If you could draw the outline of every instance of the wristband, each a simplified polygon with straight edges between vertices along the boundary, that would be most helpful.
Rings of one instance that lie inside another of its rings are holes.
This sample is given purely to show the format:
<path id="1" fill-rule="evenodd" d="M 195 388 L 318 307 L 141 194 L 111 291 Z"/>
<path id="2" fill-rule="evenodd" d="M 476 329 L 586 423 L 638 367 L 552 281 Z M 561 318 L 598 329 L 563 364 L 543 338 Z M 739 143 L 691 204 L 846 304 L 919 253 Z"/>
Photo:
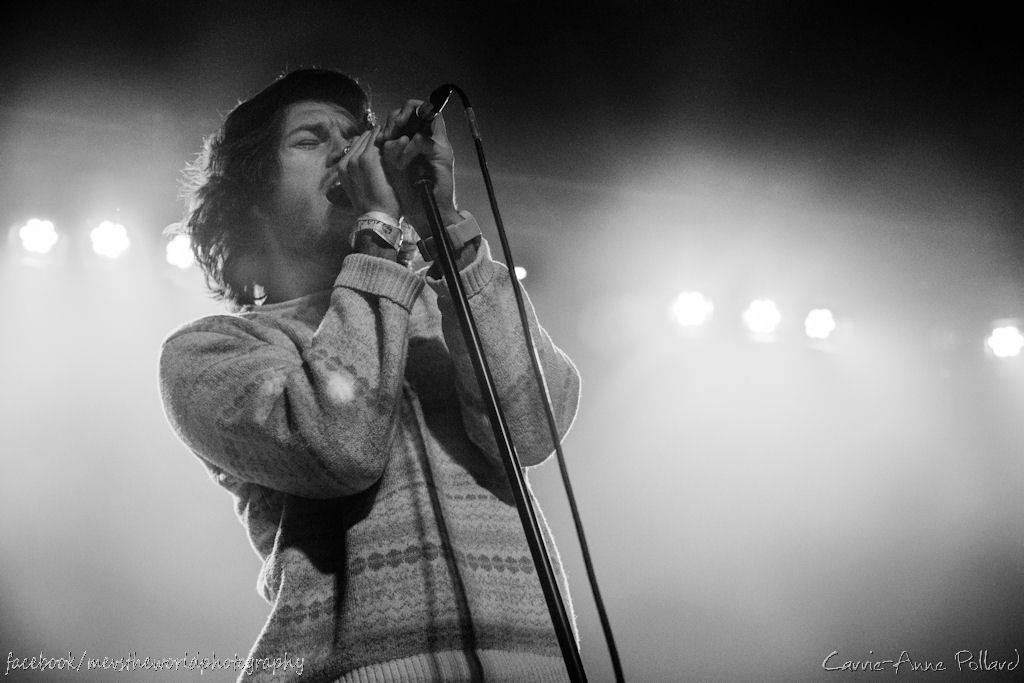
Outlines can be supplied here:
<path id="1" fill-rule="evenodd" d="M 406 221 L 404 217 L 399 217 L 399 224 L 402 234 L 402 241 L 399 250 L 399 261 L 405 263 L 410 263 L 417 252 L 417 234 L 413 225 Z"/>
<path id="2" fill-rule="evenodd" d="M 456 252 L 458 251 L 475 238 L 483 234 L 475 218 L 468 211 L 460 211 L 463 220 L 445 228 L 448 235 Z M 432 261 L 437 257 L 438 249 L 433 235 L 419 241 L 417 245 L 421 255 L 425 261 Z"/>
<path id="3" fill-rule="evenodd" d="M 401 249 L 403 238 L 403 229 L 400 222 L 386 213 L 375 211 L 361 214 L 356 220 L 355 227 L 350 236 L 350 245 L 354 250 L 357 237 L 360 233 L 368 231 L 373 232 L 385 241 L 389 246 L 397 251 Z"/>

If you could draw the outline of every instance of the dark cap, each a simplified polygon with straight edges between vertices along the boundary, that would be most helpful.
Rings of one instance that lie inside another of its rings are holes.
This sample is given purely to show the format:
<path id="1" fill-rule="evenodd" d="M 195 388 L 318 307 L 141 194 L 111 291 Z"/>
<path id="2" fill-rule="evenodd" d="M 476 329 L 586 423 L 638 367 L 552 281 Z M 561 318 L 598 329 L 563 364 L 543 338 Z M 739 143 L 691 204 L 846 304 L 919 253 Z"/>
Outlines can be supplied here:
<path id="1" fill-rule="evenodd" d="M 230 139 L 244 135 L 268 123 L 278 111 L 290 104 L 301 101 L 320 101 L 334 103 L 342 107 L 364 126 L 372 125 L 372 115 L 367 94 L 355 80 L 339 72 L 327 69 L 300 69 L 282 76 L 252 97 L 236 106 L 229 114 L 223 125 L 224 137 Z"/>

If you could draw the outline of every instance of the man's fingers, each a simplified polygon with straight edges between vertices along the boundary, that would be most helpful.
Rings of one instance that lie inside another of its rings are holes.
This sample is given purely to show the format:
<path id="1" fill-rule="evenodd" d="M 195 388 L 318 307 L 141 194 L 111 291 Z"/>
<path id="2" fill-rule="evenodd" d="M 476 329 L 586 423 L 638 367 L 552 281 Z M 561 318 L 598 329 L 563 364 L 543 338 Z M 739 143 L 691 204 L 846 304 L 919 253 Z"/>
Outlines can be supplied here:
<path id="1" fill-rule="evenodd" d="M 402 107 L 391 110 L 388 115 L 387 119 L 380 136 L 381 139 L 388 141 L 401 132 L 413 115 L 416 109 L 423 101 L 411 99 L 406 101 Z"/>
<path id="2" fill-rule="evenodd" d="M 346 157 L 350 161 L 346 169 L 347 170 L 352 168 L 351 164 L 357 164 L 363 175 L 372 174 L 380 166 L 379 152 L 372 142 L 376 135 L 378 129 L 374 128 L 365 132 L 354 141 Z"/>
<path id="3" fill-rule="evenodd" d="M 409 143 L 402 150 L 394 165 L 403 170 L 417 157 L 422 155 L 432 160 L 443 160 L 451 156 L 450 146 L 432 136 L 427 136 L 421 133 L 414 136 Z"/>
<path id="4" fill-rule="evenodd" d="M 382 149 L 384 162 L 387 167 L 394 169 L 400 170 L 398 164 L 402 151 L 409 142 L 409 138 L 405 135 L 396 140 L 392 140 L 385 142 Z"/>
<path id="5" fill-rule="evenodd" d="M 350 151 L 349 155 L 354 158 L 360 160 L 367 150 L 370 145 L 369 144 L 375 133 L 376 128 L 366 131 L 357 138 Z"/>
<path id="6" fill-rule="evenodd" d="M 349 162 L 352 157 L 352 151 L 358 141 L 358 137 L 350 143 L 348 143 L 344 146 L 340 157 L 336 165 L 339 171 L 339 175 L 343 178 L 347 177 L 348 173 L 348 168 Z"/>
<path id="7" fill-rule="evenodd" d="M 381 162 L 381 151 L 374 143 L 380 131 L 380 127 L 374 127 L 352 140 L 348 153 L 344 155 L 338 165 L 341 183 L 352 201 L 354 207 L 362 211 L 377 210 L 396 215 L 400 207 L 393 190 L 388 181 Z"/>
<path id="8" fill-rule="evenodd" d="M 394 133 L 396 125 L 396 120 L 400 114 L 402 109 L 397 109 L 390 110 L 386 117 L 385 122 L 380 133 L 379 138 L 387 141 Z"/>
<path id="9" fill-rule="evenodd" d="M 420 134 L 416 134 L 401 151 L 395 165 L 402 170 L 406 169 L 411 162 L 426 151 L 425 144 L 425 138 Z"/>
<path id="10" fill-rule="evenodd" d="M 416 109 L 422 102 L 421 100 L 416 100 L 410 99 L 402 106 L 400 117 L 403 123 L 403 124 L 409 121 Z"/>
<path id="11" fill-rule="evenodd" d="M 354 160 L 358 159 L 360 144 L 365 137 L 365 133 L 357 137 L 347 146 L 347 150 L 342 157 L 338 165 L 340 173 L 344 176 L 348 175 L 349 169 Z"/>
<path id="12" fill-rule="evenodd" d="M 370 131 L 360 140 L 358 148 L 356 151 L 358 162 L 363 170 L 373 170 L 380 165 L 379 149 L 372 142 L 379 131 L 375 128 Z"/>

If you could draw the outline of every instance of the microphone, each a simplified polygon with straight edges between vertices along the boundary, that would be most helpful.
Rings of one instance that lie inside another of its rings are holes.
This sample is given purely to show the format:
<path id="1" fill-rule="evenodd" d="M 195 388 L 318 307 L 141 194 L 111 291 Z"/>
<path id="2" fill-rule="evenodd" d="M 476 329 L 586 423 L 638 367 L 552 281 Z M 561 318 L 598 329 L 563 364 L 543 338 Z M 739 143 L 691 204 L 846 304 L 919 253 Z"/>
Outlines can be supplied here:
<path id="1" fill-rule="evenodd" d="M 442 111 L 447 105 L 456 86 L 452 84 L 443 84 L 437 88 L 430 94 L 429 98 L 417 107 L 404 126 L 393 133 L 390 139 L 397 139 L 404 135 L 411 138 L 418 133 L 429 130 L 432 122 Z"/>

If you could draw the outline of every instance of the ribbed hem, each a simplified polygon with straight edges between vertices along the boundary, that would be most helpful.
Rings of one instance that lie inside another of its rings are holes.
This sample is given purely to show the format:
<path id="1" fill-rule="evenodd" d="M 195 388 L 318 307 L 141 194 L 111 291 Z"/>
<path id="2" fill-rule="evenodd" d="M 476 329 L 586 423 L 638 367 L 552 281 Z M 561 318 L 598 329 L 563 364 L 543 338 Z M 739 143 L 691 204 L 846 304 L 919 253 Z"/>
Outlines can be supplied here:
<path id="1" fill-rule="evenodd" d="M 365 254 L 350 254 L 345 259 L 340 273 L 335 282 L 335 287 L 345 287 L 389 299 L 411 311 L 414 302 L 420 293 L 424 284 L 423 278 L 402 265 L 385 259 Z"/>
<path id="2" fill-rule="evenodd" d="M 498 272 L 500 265 L 493 261 L 488 242 L 482 238 L 478 248 L 476 258 L 460 272 L 467 296 L 472 297 L 480 292 L 494 277 Z M 426 281 L 437 293 L 439 297 L 450 297 L 447 285 L 442 278 L 435 278 L 427 276 Z"/>
<path id="3" fill-rule="evenodd" d="M 368 666 L 355 670 L 336 680 L 336 683 L 430 683 L 440 681 L 466 681 L 479 680 L 479 674 L 475 675 L 466 653 L 461 651 L 443 651 L 419 655 Z M 569 679 L 562 659 L 527 653 L 498 650 L 483 650 L 476 653 L 484 670 L 483 679 L 489 682 L 524 683 L 563 683 Z"/>

